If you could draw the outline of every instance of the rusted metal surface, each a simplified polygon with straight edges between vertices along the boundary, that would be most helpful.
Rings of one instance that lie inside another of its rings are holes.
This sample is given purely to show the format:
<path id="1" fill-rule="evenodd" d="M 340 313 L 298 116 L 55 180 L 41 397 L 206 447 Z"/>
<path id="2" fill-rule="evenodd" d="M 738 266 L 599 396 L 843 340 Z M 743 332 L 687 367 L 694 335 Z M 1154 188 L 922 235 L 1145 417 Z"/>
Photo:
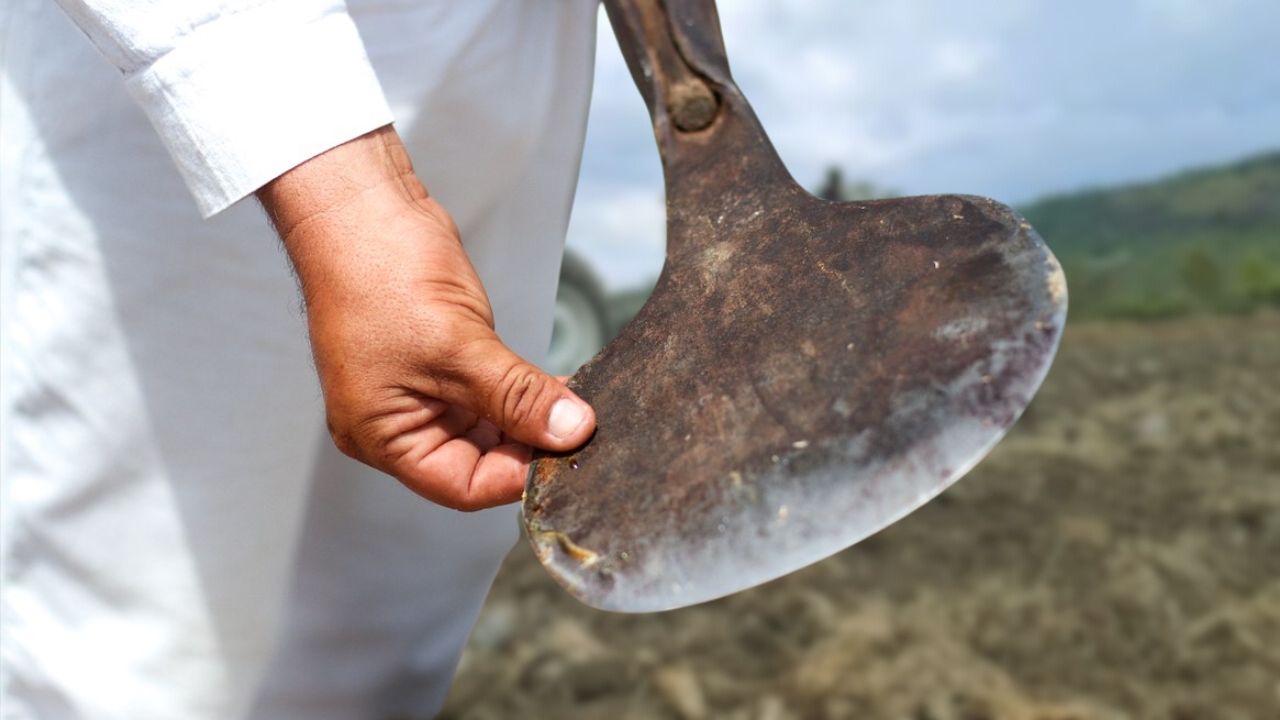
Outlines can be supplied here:
<path id="1" fill-rule="evenodd" d="M 624 611 L 660 610 L 704 601 L 777 577 L 847 547 L 915 509 L 963 475 L 998 441 L 1026 406 L 1049 368 L 1066 316 L 1066 286 L 1056 260 L 1028 224 L 1003 204 L 973 196 L 935 196 L 843 204 L 815 198 L 792 181 L 728 72 L 711 1 L 607 0 L 606 5 L 638 85 L 649 105 L 663 159 L 668 201 L 667 263 L 650 300 L 621 335 L 575 375 L 570 385 L 596 408 L 600 430 L 577 453 L 537 458 L 527 486 L 524 512 L 531 543 L 553 576 L 588 605 Z M 655 52 L 674 53 L 716 96 L 714 118 L 701 131 L 683 132 L 671 120 L 672 57 L 654 58 Z M 666 15 L 669 37 L 665 45 L 646 38 Z"/>

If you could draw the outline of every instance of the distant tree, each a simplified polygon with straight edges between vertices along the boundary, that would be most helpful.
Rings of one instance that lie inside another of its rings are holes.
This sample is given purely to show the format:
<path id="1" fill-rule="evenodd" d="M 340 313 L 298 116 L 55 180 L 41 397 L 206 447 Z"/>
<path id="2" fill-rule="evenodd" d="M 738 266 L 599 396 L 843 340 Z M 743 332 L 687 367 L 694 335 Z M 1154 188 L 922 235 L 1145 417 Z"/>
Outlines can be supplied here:
<path id="1" fill-rule="evenodd" d="M 816 194 L 820 198 L 831 201 L 840 201 L 845 200 L 844 196 L 844 179 L 843 172 L 839 166 L 830 166 L 827 170 L 824 182 Z"/>
<path id="2" fill-rule="evenodd" d="M 864 180 L 852 181 L 846 180 L 842 169 L 838 166 L 832 165 L 827 168 L 823 181 L 815 194 L 823 199 L 835 201 L 862 201 L 899 196 L 896 191 L 881 187 L 869 181 Z"/>
<path id="3" fill-rule="evenodd" d="M 1241 263 L 1239 269 L 1239 278 L 1242 289 L 1247 299 L 1255 303 L 1268 303 L 1280 305 L 1280 268 L 1276 268 L 1268 259 L 1256 253 L 1245 258 Z"/>
<path id="4" fill-rule="evenodd" d="M 1216 306 L 1221 300 L 1223 293 L 1223 281 L 1221 269 L 1216 260 L 1202 247 L 1194 247 L 1184 255 L 1181 268 L 1181 277 L 1184 285 L 1193 297 L 1210 306 Z"/>

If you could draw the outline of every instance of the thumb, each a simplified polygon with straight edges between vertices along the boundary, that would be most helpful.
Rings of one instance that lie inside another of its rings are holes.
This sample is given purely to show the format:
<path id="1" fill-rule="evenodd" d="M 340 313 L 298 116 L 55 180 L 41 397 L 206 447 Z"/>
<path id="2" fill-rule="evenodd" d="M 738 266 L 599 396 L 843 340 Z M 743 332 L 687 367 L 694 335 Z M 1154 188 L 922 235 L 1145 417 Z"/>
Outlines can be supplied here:
<path id="1" fill-rule="evenodd" d="M 470 366 L 477 369 L 470 381 L 470 402 L 463 402 L 493 423 L 513 440 L 546 450 L 567 451 L 578 447 L 587 441 L 595 430 L 596 418 L 593 409 L 560 381 L 521 358 L 499 342 L 489 348 L 485 357 Z"/>

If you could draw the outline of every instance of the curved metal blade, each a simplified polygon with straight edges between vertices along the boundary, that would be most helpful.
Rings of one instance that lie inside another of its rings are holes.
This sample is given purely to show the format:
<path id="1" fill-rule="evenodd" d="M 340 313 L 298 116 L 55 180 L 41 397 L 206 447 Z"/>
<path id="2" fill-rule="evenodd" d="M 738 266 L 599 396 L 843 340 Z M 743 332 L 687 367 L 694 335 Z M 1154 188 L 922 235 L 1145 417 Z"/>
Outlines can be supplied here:
<path id="1" fill-rule="evenodd" d="M 934 196 L 862 203 L 830 203 L 775 183 L 739 185 L 732 201 L 752 211 L 721 214 L 698 197 L 669 207 L 670 258 L 651 299 L 624 333 L 576 375 L 570 385 L 596 408 L 600 427 L 594 440 L 574 454 L 537 459 L 527 487 L 524 512 L 531 543 L 557 581 L 590 606 L 617 611 L 656 611 L 702 602 L 775 578 L 846 548 L 916 509 L 967 472 L 1000 439 L 1029 402 L 1050 367 L 1066 316 L 1066 286 L 1058 263 L 1029 225 L 1010 209 L 991 200 L 966 196 Z"/>

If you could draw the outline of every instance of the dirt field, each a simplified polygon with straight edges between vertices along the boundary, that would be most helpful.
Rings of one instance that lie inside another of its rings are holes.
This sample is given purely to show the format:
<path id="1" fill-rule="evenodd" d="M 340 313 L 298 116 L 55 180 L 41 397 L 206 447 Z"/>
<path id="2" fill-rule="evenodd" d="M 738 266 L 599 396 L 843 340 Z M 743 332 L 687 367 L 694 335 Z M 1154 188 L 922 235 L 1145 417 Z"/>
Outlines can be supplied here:
<path id="1" fill-rule="evenodd" d="M 580 605 L 550 580 L 523 543 L 509 557 L 470 643 L 443 718 L 458 720 L 529 718 L 624 720 L 654 718 L 929 720 L 1280 719 L 1280 314 L 1245 319 L 1212 318 L 1164 324 L 1070 326 L 1052 373 L 1035 402 L 1005 441 L 966 479 L 911 517 L 835 557 L 755 590 L 687 610 L 644 616 L 609 615 Z"/>

